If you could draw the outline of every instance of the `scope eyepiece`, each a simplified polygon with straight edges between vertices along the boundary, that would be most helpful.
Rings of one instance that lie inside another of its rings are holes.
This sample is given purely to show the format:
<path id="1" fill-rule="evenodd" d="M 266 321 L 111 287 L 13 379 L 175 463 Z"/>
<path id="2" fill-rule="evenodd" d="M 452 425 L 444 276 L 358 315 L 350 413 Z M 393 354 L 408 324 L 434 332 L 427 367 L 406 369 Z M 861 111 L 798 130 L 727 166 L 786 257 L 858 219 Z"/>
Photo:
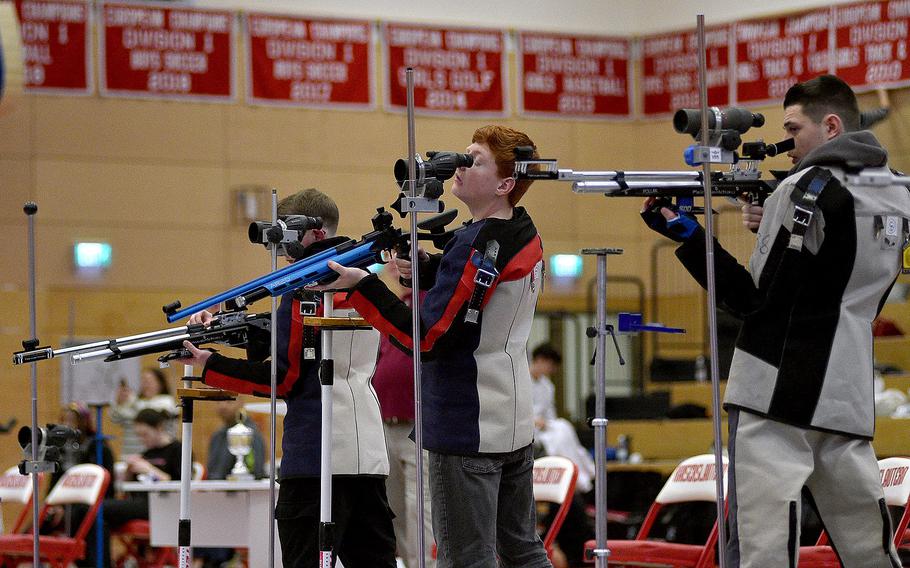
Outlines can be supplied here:
<path id="1" fill-rule="evenodd" d="M 795 148 L 795 139 L 790 138 L 770 145 L 769 143 L 766 147 L 766 155 L 772 157 L 785 152 L 786 152 Z"/>
<path id="2" fill-rule="evenodd" d="M 265 242 L 279 243 L 284 239 L 284 230 L 299 231 L 304 231 L 322 228 L 323 222 L 320 217 L 313 217 L 302 215 L 283 215 L 278 217 L 278 223 L 275 225 L 268 221 L 255 221 L 250 224 L 248 230 L 248 237 L 251 243 L 258 244 L 265 244 Z"/>
<path id="3" fill-rule="evenodd" d="M 764 125 L 765 119 L 761 113 L 754 113 L 747 109 L 736 107 L 730 107 L 724 108 L 710 107 L 708 117 L 708 130 L 731 130 L 743 134 L 753 127 L 760 127 Z M 689 134 L 696 138 L 699 134 L 701 129 L 701 111 L 697 109 L 680 109 L 674 114 L 673 121 L 674 128 L 678 133 Z"/>
<path id="4" fill-rule="evenodd" d="M 467 168 L 473 166 L 473 157 L 468 154 L 444 151 L 428 151 L 427 160 L 417 159 L 416 167 L 417 183 L 422 186 L 429 180 L 445 181 L 453 177 L 457 169 L 463 167 Z M 409 172 L 408 161 L 404 159 L 398 159 L 394 166 L 394 175 L 399 184 L 409 179 Z"/>
<path id="5" fill-rule="evenodd" d="M 752 142 L 743 144 L 742 149 L 742 154 L 743 158 L 751 160 L 763 160 L 767 157 L 773 157 L 779 154 L 792 150 L 795 146 L 795 142 L 793 138 L 789 138 L 779 142 L 771 144 L 766 144 L 762 142 Z"/>

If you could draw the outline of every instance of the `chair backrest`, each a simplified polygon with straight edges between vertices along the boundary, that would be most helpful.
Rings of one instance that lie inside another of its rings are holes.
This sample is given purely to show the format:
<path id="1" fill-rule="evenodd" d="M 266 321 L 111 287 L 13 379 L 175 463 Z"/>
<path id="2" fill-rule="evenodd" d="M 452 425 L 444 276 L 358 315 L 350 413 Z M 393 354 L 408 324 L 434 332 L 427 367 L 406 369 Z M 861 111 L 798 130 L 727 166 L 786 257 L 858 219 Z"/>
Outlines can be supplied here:
<path id="1" fill-rule="evenodd" d="M 12 466 L 4 472 L 0 480 L 0 503 L 16 503 L 24 505 L 20 511 L 9 534 L 16 534 L 21 532 L 27 517 L 30 513 L 33 494 L 33 477 L 30 475 L 21 475 L 17 466 Z"/>
<path id="2" fill-rule="evenodd" d="M 572 496 L 577 475 L 577 466 L 567 458 L 559 456 L 548 456 L 535 459 L 533 469 L 533 492 L 536 501 L 544 501 L 554 503 L 563 503 Z"/>
<path id="3" fill-rule="evenodd" d="M 904 508 L 900 519 L 894 529 L 894 538 L 895 546 L 899 547 L 905 540 L 905 534 L 910 523 L 910 474 L 910 458 L 896 457 L 883 459 L 878 461 L 886 505 Z"/>
<path id="4" fill-rule="evenodd" d="M 560 505 L 549 528 L 544 536 L 543 543 L 548 555 L 551 553 L 552 544 L 564 521 L 572 501 L 579 468 L 568 458 L 557 456 L 547 456 L 535 460 L 533 468 L 533 493 L 536 501 L 555 503 Z"/>
<path id="5" fill-rule="evenodd" d="M 207 477 L 207 471 L 205 466 L 200 462 L 194 461 L 192 465 L 192 480 L 196 481 L 201 480 L 205 480 Z"/>
<path id="6" fill-rule="evenodd" d="M 10 502 L 24 504 L 30 501 L 33 493 L 32 488 L 32 475 L 21 475 L 17 466 L 12 466 L 4 472 L 0 480 L 0 502 Z"/>
<path id="7" fill-rule="evenodd" d="M 910 458 L 895 457 L 879 460 L 878 462 L 885 499 L 888 506 L 898 506 L 902 507 L 907 506 L 910 498 Z"/>
<path id="8" fill-rule="evenodd" d="M 49 505 L 81 504 L 92 505 L 96 503 L 106 488 L 109 482 L 109 475 L 104 468 L 95 464 L 78 464 L 67 470 L 50 491 L 45 502 Z"/>
<path id="9" fill-rule="evenodd" d="M 682 461 L 674 470 L 645 516 L 635 540 L 646 540 L 663 507 L 667 505 L 688 502 L 717 502 L 716 483 L 716 467 L 713 454 L 702 454 Z M 718 536 L 717 519 L 714 523 L 695 566 L 699 568 L 713 565 L 714 553 Z M 723 490 L 726 497 L 729 483 L 725 475 Z M 724 473 L 727 473 L 727 460 L 724 456 L 723 461 Z M 726 516 L 728 506 L 724 512 Z"/>
<path id="10" fill-rule="evenodd" d="M 47 497 L 40 516 L 42 521 L 50 505 L 83 504 L 89 505 L 89 510 L 73 536 L 74 540 L 84 540 L 87 533 L 94 522 L 98 510 L 110 482 L 110 474 L 101 466 L 94 464 L 79 464 L 68 469 L 53 487 Z"/>
<path id="11" fill-rule="evenodd" d="M 677 466 L 655 499 L 655 503 L 664 505 L 676 503 L 698 501 L 716 502 L 717 498 L 716 487 L 716 466 L 713 454 L 702 454 L 685 460 Z M 728 483 L 724 482 L 724 495 L 726 496 Z M 727 459 L 723 458 L 725 472 L 727 467 Z"/>

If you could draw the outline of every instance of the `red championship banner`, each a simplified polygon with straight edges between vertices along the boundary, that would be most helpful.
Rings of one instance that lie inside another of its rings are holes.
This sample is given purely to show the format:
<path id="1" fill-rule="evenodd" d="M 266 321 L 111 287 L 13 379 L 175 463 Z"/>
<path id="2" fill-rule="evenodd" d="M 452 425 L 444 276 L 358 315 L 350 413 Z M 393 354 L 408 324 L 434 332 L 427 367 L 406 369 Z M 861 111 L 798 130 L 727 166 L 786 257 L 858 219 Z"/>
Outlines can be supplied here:
<path id="1" fill-rule="evenodd" d="M 466 114 L 503 116 L 507 111 L 505 36 L 502 31 L 490 30 L 448 29 L 387 23 L 385 27 L 385 46 L 386 106 L 397 111 L 406 107 L 406 68 L 414 68 L 415 108 L 424 112 L 461 115 Z"/>
<path id="2" fill-rule="evenodd" d="M 896 86 L 910 81 L 910 63 L 908 59 L 908 22 L 910 18 L 910 0 L 899 0 L 887 2 L 873 2 L 835 7 L 836 51 L 836 74 L 857 90 L 865 90 L 883 86 Z"/>
<path id="3" fill-rule="evenodd" d="M 282 104 L 321 107 L 350 107 L 371 108 L 373 104 L 373 25 L 367 21 L 312 20 L 287 16 L 250 13 L 246 15 L 247 71 L 248 101 L 255 104 Z"/>
<path id="4" fill-rule="evenodd" d="M 697 38 L 694 31 L 648 36 L 641 40 L 643 111 L 644 116 L 657 116 L 672 113 L 681 108 L 699 107 Z M 708 103 L 713 106 L 727 106 L 730 100 L 730 53 L 729 49 L 731 26 L 711 27 L 706 32 Z"/>
<path id="5" fill-rule="evenodd" d="M 539 114 L 586 117 L 614 117 L 629 118 L 631 113 L 630 96 L 629 64 L 631 45 L 628 39 L 601 37 L 580 37 L 522 32 L 518 34 L 518 52 L 520 113 L 528 115 Z"/>
<path id="6" fill-rule="evenodd" d="M 16 0 L 16 7 L 19 18 L 23 50 L 25 85 L 27 91 L 68 94 L 90 94 L 94 88 L 91 72 L 91 11 L 87 3 L 79 1 Z"/>
<path id="7" fill-rule="evenodd" d="M 824 8 L 786 17 L 739 22 L 735 23 L 736 47 L 736 100 L 741 103 L 780 102 L 792 85 L 829 72 L 830 63 L 829 32 L 831 21 L 831 9 Z"/>
<path id="8" fill-rule="evenodd" d="M 233 54 L 235 19 L 233 12 L 189 9 L 142 4 L 104 4 L 101 8 L 100 61 L 101 90 L 104 95 L 215 101 L 231 101 L 234 97 L 234 73 Z"/>

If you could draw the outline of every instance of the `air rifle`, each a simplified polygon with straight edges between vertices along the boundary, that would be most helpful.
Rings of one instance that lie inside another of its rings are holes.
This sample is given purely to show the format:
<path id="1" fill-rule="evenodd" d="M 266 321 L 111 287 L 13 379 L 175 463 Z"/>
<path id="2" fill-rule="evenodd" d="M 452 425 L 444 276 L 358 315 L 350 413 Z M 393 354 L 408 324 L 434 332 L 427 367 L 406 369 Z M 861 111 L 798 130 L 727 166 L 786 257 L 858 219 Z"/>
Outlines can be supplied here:
<path id="1" fill-rule="evenodd" d="M 351 240 L 299 260 L 292 264 L 182 309 L 179 300 L 162 307 L 170 323 L 224 302 L 229 302 L 240 309 L 260 299 L 271 296 L 278 296 L 313 283 L 328 283 L 337 278 L 337 274 L 327 265 L 330 260 L 347 267 L 364 268 L 373 264 L 384 262 L 381 252 L 403 247 L 408 243 L 409 235 L 392 226 L 392 215 L 383 208 L 378 208 L 377 213 L 371 220 L 374 230 L 355 242 Z M 452 210 L 426 220 L 420 224 L 431 232 L 417 235 L 419 240 L 431 240 L 440 249 L 455 231 L 441 231 L 441 227 L 453 220 L 457 214 L 457 210 Z"/>
<path id="2" fill-rule="evenodd" d="M 732 107 L 725 109 L 713 108 L 709 120 L 711 146 L 694 145 L 687 148 L 684 155 L 687 165 L 694 166 L 705 162 L 730 164 L 728 171 L 711 171 L 711 195 L 733 199 L 746 197 L 752 204 L 762 204 L 777 186 L 782 176 L 774 171 L 775 179 L 763 180 L 757 164 L 764 159 L 791 150 L 795 145 L 791 138 L 774 144 L 766 144 L 760 141 L 742 144 L 741 136 L 752 127 L 764 125 L 764 116 L 747 110 Z M 515 179 L 570 181 L 575 193 L 596 193 L 611 197 L 662 197 L 676 199 L 681 209 L 696 213 L 704 212 L 692 206 L 692 198 L 704 196 L 704 174 L 700 171 L 579 171 L 558 168 L 556 159 L 531 159 L 533 149 L 528 147 L 516 148 Z M 674 127 L 678 132 L 699 136 L 700 112 L 682 108 L 674 116 Z M 735 151 L 742 145 L 741 154 Z"/>
<path id="3" fill-rule="evenodd" d="M 73 363 L 102 359 L 107 362 L 167 351 L 180 350 L 183 346 L 183 341 L 189 341 L 195 345 L 219 344 L 237 347 L 254 347 L 258 345 L 268 345 L 270 337 L 270 318 L 268 313 L 258 314 L 249 314 L 243 311 L 218 313 L 209 324 L 193 324 L 113 339 L 105 340 L 58 349 L 45 347 L 14 353 L 13 361 L 16 365 L 55 358 L 65 355 L 71 355 Z"/>
<path id="4" fill-rule="evenodd" d="M 559 169 L 555 159 L 523 159 L 518 148 L 515 166 L 515 178 L 521 179 L 571 181 L 573 192 L 602 194 L 608 197 L 652 197 L 685 198 L 702 197 L 704 193 L 703 174 L 699 171 L 578 171 L 567 169 Z M 711 173 L 712 195 L 731 198 L 747 197 L 751 203 L 762 204 L 776 187 L 780 180 L 762 180 L 760 171 L 752 165 L 743 166 L 745 161 L 736 163 L 727 171 L 715 171 Z"/>

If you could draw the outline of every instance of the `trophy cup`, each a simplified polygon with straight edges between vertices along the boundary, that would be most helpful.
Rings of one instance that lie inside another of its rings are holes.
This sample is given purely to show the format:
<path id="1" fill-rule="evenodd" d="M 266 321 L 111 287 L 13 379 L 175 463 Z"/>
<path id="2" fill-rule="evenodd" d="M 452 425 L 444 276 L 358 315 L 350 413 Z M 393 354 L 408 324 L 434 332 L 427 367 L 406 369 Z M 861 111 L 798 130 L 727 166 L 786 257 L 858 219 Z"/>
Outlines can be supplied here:
<path id="1" fill-rule="evenodd" d="M 229 480 L 253 480 L 254 476 L 250 472 L 246 466 L 245 459 L 252 449 L 253 437 L 253 429 L 243 423 L 244 414 L 240 412 L 237 423 L 226 431 L 227 441 L 229 452 L 237 458 L 235 464 L 227 478 Z"/>

